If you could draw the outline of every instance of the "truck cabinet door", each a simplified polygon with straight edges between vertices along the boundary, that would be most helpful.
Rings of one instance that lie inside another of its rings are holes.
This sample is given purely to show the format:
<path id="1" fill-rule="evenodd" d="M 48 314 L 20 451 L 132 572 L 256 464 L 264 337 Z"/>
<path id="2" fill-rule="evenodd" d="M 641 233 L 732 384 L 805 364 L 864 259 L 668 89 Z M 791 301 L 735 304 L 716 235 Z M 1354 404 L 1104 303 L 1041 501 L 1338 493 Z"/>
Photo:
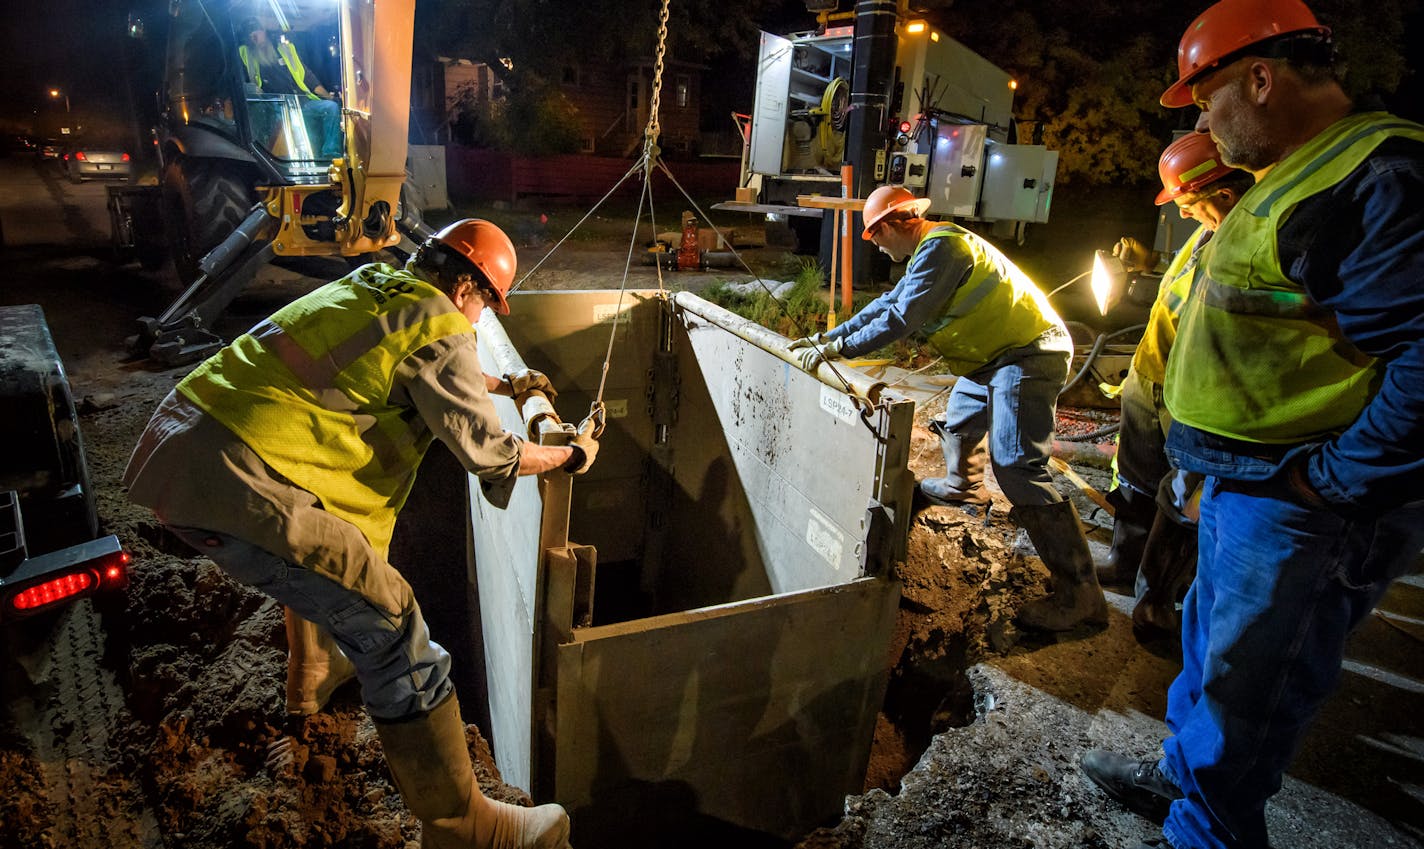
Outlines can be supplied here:
<path id="1" fill-rule="evenodd" d="M 785 130 L 788 114 L 788 96 L 793 56 L 793 48 L 790 40 L 764 32 L 761 36 L 757 79 L 751 131 L 749 168 L 751 172 L 774 176 L 781 174 Z"/>

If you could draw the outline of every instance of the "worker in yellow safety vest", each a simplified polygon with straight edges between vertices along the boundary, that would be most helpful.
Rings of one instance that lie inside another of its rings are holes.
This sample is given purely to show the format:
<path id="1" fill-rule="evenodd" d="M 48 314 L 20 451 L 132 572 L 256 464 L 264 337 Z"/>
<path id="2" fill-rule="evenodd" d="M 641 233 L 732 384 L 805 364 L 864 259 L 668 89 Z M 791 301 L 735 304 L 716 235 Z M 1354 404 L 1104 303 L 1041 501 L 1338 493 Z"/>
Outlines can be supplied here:
<path id="1" fill-rule="evenodd" d="M 272 37 L 257 18 L 247 18 L 239 28 L 239 35 L 246 40 L 237 48 L 249 84 L 260 94 L 274 95 L 289 94 L 298 96 L 305 121 L 315 139 L 314 155 L 328 160 L 342 154 L 341 108 L 335 97 L 303 63 L 295 45 L 285 33 Z M 258 127 L 259 116 L 254 113 L 254 136 L 264 143 L 268 134 L 263 127 Z"/>
<path id="2" fill-rule="evenodd" d="M 1170 260 L 1130 237 L 1123 237 L 1112 249 L 1129 271 L 1161 271 L 1158 294 L 1121 389 L 1120 433 L 1116 458 L 1116 485 L 1107 495 L 1115 508 L 1112 543 L 1106 562 L 1099 565 L 1098 575 L 1101 583 L 1135 585 L 1134 632 L 1140 641 L 1178 635 L 1176 604 L 1195 572 L 1195 508 L 1191 501 L 1201 476 L 1173 471 L 1165 454 L 1165 440 L 1172 419 L 1163 402 L 1166 363 L 1177 329 L 1178 314 L 1185 299 L 1202 249 L 1254 179 L 1249 173 L 1224 165 L 1210 135 L 1189 132 L 1171 143 L 1158 158 L 1162 189 L 1155 199 L 1158 206 L 1173 204 L 1181 217 L 1200 224 Z"/>
<path id="3" fill-rule="evenodd" d="M 1092 750 L 1080 764 L 1088 776 L 1133 811 L 1162 819 L 1162 833 L 1139 846 L 1184 849 L 1259 849 L 1270 845 L 1265 812 L 1309 725 L 1339 681 L 1347 639 L 1398 577 L 1416 568 L 1424 540 L 1424 183 L 1424 126 L 1355 104 L 1335 76 L 1331 33 L 1300 0 L 1219 0 L 1191 22 L 1178 45 L 1178 79 L 1162 95 L 1163 106 L 1200 108 L 1197 130 L 1211 134 L 1225 163 L 1252 172 L 1256 180 L 1203 248 L 1167 363 L 1164 400 L 1173 418 L 1166 449 L 1174 467 L 1205 476 L 1199 512 L 1197 574 L 1182 606 L 1182 670 L 1169 688 L 1161 759 Z"/>
<path id="4" fill-rule="evenodd" d="M 1019 611 L 1018 622 L 1033 629 L 1063 631 L 1083 624 L 1106 625 L 1107 609 L 1077 512 L 1054 488 L 1047 466 L 1055 422 L 1056 400 L 1068 375 L 1073 346 L 1065 326 L 1036 285 L 993 245 L 963 227 L 922 218 L 931 201 L 917 198 L 901 186 L 884 186 L 873 191 L 864 204 L 864 237 L 897 262 L 909 260 L 898 284 L 833 330 L 792 342 L 804 369 L 816 369 L 823 360 L 860 356 L 918 331 L 924 333 L 957 377 L 942 417 L 931 424 L 939 434 L 947 468 L 946 477 L 921 480 L 918 491 L 933 504 L 988 504 L 983 482 L 986 440 L 997 483 L 1013 507 L 1012 517 L 1024 527 L 1053 578 L 1052 594 L 1030 602 Z"/>
<path id="5" fill-rule="evenodd" d="M 569 821 L 559 805 L 524 808 L 487 800 L 475 785 L 459 705 L 448 675 L 451 658 L 430 636 L 408 582 L 387 559 L 392 530 L 426 449 L 437 437 L 483 485 L 486 499 L 503 507 L 518 475 L 586 472 L 597 453 L 590 423 L 570 446 L 539 446 L 501 428 L 490 394 L 555 396 L 547 377 L 530 370 L 499 378 L 482 372 L 472 327 L 486 307 L 505 315 L 517 258 L 505 233 L 486 220 L 467 219 L 451 224 L 423 244 L 404 267 L 369 264 L 287 305 L 197 367 L 158 405 L 123 477 L 132 501 L 151 508 L 164 526 L 233 576 L 281 601 L 299 620 L 289 617 L 289 710 L 299 713 L 318 708 L 338 679 L 354 670 L 393 775 L 410 810 L 424 823 L 424 844 L 451 847 L 564 847 Z"/>

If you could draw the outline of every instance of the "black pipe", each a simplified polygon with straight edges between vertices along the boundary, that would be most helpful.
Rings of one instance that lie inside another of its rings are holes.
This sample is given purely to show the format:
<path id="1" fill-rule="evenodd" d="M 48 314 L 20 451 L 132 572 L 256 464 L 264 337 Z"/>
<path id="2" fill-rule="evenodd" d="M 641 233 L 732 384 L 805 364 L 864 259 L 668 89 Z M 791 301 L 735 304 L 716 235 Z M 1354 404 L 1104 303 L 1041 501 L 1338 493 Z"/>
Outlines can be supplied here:
<path id="1" fill-rule="evenodd" d="M 893 84 L 898 41 L 895 30 L 898 4 L 895 0 L 857 0 L 855 14 L 849 122 L 847 132 L 846 161 L 854 167 L 852 187 L 855 197 L 865 198 L 884 178 L 875 174 L 877 152 L 884 153 L 888 140 L 889 101 Z M 875 252 L 873 244 L 859 238 L 860 218 L 850 214 L 849 234 L 853 247 L 854 285 L 864 286 L 870 282 L 871 258 Z M 824 217 L 825 227 L 833 227 L 834 215 Z"/>

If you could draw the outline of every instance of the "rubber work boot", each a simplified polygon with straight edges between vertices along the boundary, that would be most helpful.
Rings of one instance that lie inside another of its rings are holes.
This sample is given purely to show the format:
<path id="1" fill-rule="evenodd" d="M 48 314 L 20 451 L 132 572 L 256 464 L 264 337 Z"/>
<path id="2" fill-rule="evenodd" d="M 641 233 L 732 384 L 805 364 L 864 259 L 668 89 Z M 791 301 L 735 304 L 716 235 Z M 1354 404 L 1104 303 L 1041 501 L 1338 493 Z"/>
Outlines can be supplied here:
<path id="1" fill-rule="evenodd" d="M 930 425 L 940 436 L 947 472 L 946 477 L 924 479 L 918 485 L 921 493 L 930 503 L 942 506 L 950 506 L 968 504 L 981 506 L 990 503 L 990 497 L 983 483 L 987 453 L 977 445 L 966 448 L 964 439 L 957 434 L 945 431 L 937 420 Z"/>
<path id="2" fill-rule="evenodd" d="M 1020 609 L 1017 618 L 1019 624 L 1032 629 L 1050 631 L 1066 631 L 1083 624 L 1102 626 L 1107 624 L 1108 608 L 1096 576 L 1086 537 L 1071 501 L 1062 501 L 1046 505 L 1015 507 L 1010 516 L 1027 531 L 1038 554 L 1051 574 L 1054 589 L 1049 596 L 1029 602 Z"/>
<path id="3" fill-rule="evenodd" d="M 1181 627 L 1177 604 L 1184 596 L 1195 576 L 1197 557 L 1197 530 L 1195 526 L 1181 525 L 1164 513 L 1157 516 L 1148 539 L 1136 589 L 1137 601 L 1132 614 L 1134 635 L 1139 642 L 1146 643 L 1156 639 L 1168 638 L 1179 639 Z"/>
<path id="4" fill-rule="evenodd" d="M 422 823 L 421 849 L 568 849 L 569 821 L 565 810 L 555 803 L 528 808 L 486 799 L 475 783 L 457 698 L 453 694 L 425 715 L 399 722 L 374 721 L 391 773 L 409 809 Z"/>
<path id="5" fill-rule="evenodd" d="M 286 710 L 289 715 L 305 716 L 316 713 L 326 706 L 336 689 L 355 676 L 355 669 L 350 660 L 342 653 L 329 633 L 324 629 L 302 618 L 289 609 L 284 610 L 288 647 L 288 663 L 286 687 Z"/>
<path id="6" fill-rule="evenodd" d="M 1159 769 L 1157 760 L 1136 760 L 1104 749 L 1094 749 L 1084 755 L 1080 763 L 1080 769 L 1112 798 L 1133 812 L 1160 825 L 1166 819 L 1171 802 L 1183 798 L 1183 792 Z"/>
<path id="7" fill-rule="evenodd" d="M 1107 499 L 1115 507 L 1112 542 L 1107 557 L 1095 566 L 1098 579 L 1102 584 L 1129 586 L 1136 580 L 1152 525 L 1158 512 L 1154 498 L 1120 485 L 1107 494 Z"/>

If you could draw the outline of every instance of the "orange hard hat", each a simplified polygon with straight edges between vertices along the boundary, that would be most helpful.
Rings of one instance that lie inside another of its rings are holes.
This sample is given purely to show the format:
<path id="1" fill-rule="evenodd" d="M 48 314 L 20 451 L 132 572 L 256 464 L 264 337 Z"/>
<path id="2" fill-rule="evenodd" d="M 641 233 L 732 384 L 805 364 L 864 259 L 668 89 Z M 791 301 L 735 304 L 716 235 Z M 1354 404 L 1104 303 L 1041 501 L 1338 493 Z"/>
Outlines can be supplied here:
<path id="1" fill-rule="evenodd" d="M 1190 24 L 1178 45 L 1178 79 L 1161 95 L 1160 104 L 1166 107 L 1174 108 L 1192 105 L 1190 86 L 1198 77 L 1218 66 L 1223 59 L 1255 44 L 1291 33 L 1313 33 L 1324 39 L 1330 36 L 1330 29 L 1321 25 L 1307 6 L 1300 0 L 1221 0 L 1206 10 Z"/>
<path id="2" fill-rule="evenodd" d="M 1164 151 L 1159 159 L 1159 173 L 1163 187 L 1154 202 L 1159 206 L 1169 203 L 1179 196 L 1199 190 L 1236 170 L 1222 162 L 1216 145 L 1209 134 L 1192 132 L 1184 135 L 1171 143 Z"/>
<path id="3" fill-rule="evenodd" d="M 466 258 L 483 276 L 490 285 L 497 299 L 491 306 L 498 315 L 510 314 L 506 295 L 513 283 L 517 264 L 516 252 L 513 243 L 500 227 L 486 220 L 469 218 L 451 223 L 430 238 Z"/>
<path id="4" fill-rule="evenodd" d="M 888 214 L 902 210 L 911 210 L 917 216 L 922 216 L 931 204 L 931 200 L 924 198 L 917 198 L 907 189 L 902 186 L 892 185 L 877 188 L 867 198 L 862 212 L 864 228 L 862 234 L 862 239 L 871 240 L 871 230 Z"/>

